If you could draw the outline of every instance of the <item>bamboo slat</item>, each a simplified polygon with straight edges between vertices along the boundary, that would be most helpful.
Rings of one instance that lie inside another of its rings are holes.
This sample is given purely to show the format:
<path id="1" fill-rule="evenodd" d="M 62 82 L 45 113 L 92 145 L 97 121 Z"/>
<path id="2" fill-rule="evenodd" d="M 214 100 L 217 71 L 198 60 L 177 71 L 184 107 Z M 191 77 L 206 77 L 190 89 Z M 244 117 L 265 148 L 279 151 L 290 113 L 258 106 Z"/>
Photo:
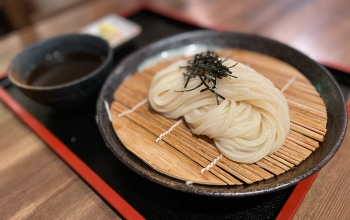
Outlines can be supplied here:
<path id="1" fill-rule="evenodd" d="M 185 122 L 168 119 L 153 111 L 147 102 L 142 103 L 148 96 L 149 87 L 153 76 L 160 70 L 172 63 L 172 61 L 165 61 L 136 73 L 124 81 L 114 93 L 114 101 L 111 106 L 112 122 L 115 131 L 125 147 L 154 169 L 164 174 L 187 182 L 211 185 L 234 185 L 249 184 L 268 179 L 285 172 L 304 161 L 313 151 L 317 149 L 326 132 L 327 115 L 325 106 L 317 91 L 302 73 L 291 66 L 275 58 L 254 52 L 235 49 L 227 49 L 219 51 L 220 56 L 232 59 L 247 64 L 271 80 L 280 90 L 291 80 L 290 86 L 283 91 L 289 104 L 291 121 L 291 129 L 283 145 L 278 151 L 253 164 L 241 164 L 224 157 L 219 159 L 220 153 L 216 148 L 212 140 L 204 136 L 193 135 Z M 141 103 L 140 107 L 133 109 Z M 122 117 L 117 116 L 122 113 Z"/>

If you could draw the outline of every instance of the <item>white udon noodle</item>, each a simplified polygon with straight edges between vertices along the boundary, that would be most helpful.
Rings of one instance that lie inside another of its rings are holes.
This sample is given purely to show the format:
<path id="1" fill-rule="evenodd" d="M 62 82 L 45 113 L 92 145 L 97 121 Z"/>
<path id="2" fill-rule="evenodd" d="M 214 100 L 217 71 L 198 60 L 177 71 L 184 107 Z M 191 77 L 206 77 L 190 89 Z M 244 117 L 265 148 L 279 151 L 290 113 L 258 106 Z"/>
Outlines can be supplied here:
<path id="1" fill-rule="evenodd" d="M 213 139 L 218 150 L 225 156 L 234 161 L 244 163 L 254 163 L 261 159 L 267 155 L 275 152 L 282 146 L 290 128 L 290 122 L 288 106 L 287 102 L 282 92 L 275 87 L 272 82 L 248 66 L 239 63 L 234 67 L 230 69 L 237 78 L 227 77 L 217 80 L 217 92 L 225 98 L 218 106 L 215 97 L 211 91 L 199 92 L 204 86 L 189 92 L 176 92 L 190 89 L 200 84 L 200 79 L 197 77 L 190 80 L 186 88 L 184 88 L 184 78 L 183 74 L 184 70 L 178 67 L 187 65 L 186 61 L 182 60 L 175 63 L 157 73 L 153 78 L 149 93 L 149 101 L 152 108 L 167 118 L 176 119 L 183 116 L 194 134 L 205 135 Z M 228 67 L 232 66 L 238 62 L 232 60 L 228 60 L 223 63 Z"/>

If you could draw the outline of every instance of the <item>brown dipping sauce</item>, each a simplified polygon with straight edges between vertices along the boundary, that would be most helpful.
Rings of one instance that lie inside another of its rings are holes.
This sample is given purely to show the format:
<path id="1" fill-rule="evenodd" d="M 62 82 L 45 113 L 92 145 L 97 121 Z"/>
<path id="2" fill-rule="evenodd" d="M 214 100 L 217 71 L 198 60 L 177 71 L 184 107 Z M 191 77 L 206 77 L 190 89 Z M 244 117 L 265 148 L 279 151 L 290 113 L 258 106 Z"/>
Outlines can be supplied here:
<path id="1" fill-rule="evenodd" d="M 96 54 L 85 52 L 75 52 L 65 53 L 61 54 L 55 51 L 53 55 L 46 55 L 50 58 L 40 63 L 30 72 L 27 78 L 26 84 L 33 86 L 54 86 L 72 81 L 84 76 L 96 69 L 103 63 L 104 58 Z"/>

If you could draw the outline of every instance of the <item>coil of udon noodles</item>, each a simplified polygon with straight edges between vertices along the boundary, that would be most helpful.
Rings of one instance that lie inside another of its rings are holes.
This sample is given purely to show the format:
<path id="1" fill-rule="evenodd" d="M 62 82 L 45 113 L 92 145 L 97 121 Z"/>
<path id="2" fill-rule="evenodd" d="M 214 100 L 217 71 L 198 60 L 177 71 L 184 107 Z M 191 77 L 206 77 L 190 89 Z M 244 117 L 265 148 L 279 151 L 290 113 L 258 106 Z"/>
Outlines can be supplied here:
<path id="1" fill-rule="evenodd" d="M 184 80 L 183 69 L 178 68 L 181 66 L 186 66 L 187 62 L 183 60 L 174 63 L 168 67 L 158 72 L 154 77 L 152 81 L 149 93 L 149 100 L 151 107 L 165 117 L 173 119 L 184 117 L 193 134 L 205 135 L 213 139 L 218 150 L 225 156 L 233 161 L 245 163 L 254 163 L 269 154 L 276 152 L 282 145 L 289 131 L 290 125 L 289 111 L 287 102 L 282 92 L 275 87 L 272 82 L 251 68 L 243 64 L 239 63 L 229 71 L 238 78 L 226 77 L 216 81 L 217 92 L 226 98 L 218 105 L 212 92 L 208 91 L 200 93 L 201 87 L 189 92 L 178 92 L 184 89 Z M 193 88 L 201 83 L 200 79 L 197 76 L 189 81 L 187 88 Z M 238 62 L 231 60 L 227 60 L 223 64 L 229 68 Z"/>

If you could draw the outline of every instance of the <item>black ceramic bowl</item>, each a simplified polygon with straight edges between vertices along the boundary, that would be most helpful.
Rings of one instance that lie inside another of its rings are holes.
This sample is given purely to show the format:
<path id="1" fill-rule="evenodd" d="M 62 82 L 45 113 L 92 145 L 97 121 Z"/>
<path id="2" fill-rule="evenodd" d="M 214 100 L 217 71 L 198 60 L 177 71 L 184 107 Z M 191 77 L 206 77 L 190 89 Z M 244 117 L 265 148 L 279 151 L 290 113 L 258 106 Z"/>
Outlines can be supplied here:
<path id="1" fill-rule="evenodd" d="M 66 107 L 72 104 L 76 105 L 84 103 L 90 99 L 92 94 L 96 93 L 101 87 L 108 74 L 113 70 L 113 50 L 106 41 L 101 38 L 89 35 L 75 34 L 71 34 L 69 35 L 64 35 L 40 41 L 30 46 L 17 55 L 11 63 L 8 70 L 8 76 L 11 82 L 23 92 L 27 96 L 33 100 L 46 105 L 58 107 Z M 72 81 L 52 86 L 35 86 L 26 84 L 29 71 L 47 59 L 47 55 L 55 53 L 55 51 L 62 53 L 73 53 L 75 52 L 90 53 L 104 57 L 102 64 L 96 69 L 85 75 Z"/>
<path id="2" fill-rule="evenodd" d="M 172 188 L 180 191 L 203 195 L 213 196 L 228 197 L 250 196 L 272 192 L 291 186 L 306 178 L 320 169 L 329 161 L 339 148 L 343 139 L 345 133 L 347 121 L 347 115 L 344 100 L 337 84 L 331 75 L 327 70 L 311 59 L 298 51 L 290 47 L 275 41 L 254 35 L 238 33 L 223 33 L 212 31 L 195 31 L 171 37 L 152 44 L 137 51 L 126 58 L 121 62 L 106 81 L 102 89 L 98 99 L 97 122 L 101 133 L 108 147 L 115 155 L 120 160 L 135 172 L 148 179 L 164 186 Z M 116 89 L 123 81 L 127 77 L 135 72 L 139 63 L 148 58 L 168 50 L 185 46 L 192 44 L 199 44 L 223 48 L 239 48 L 254 51 L 268 55 L 289 63 L 305 75 L 317 89 L 325 103 L 327 110 L 328 121 L 327 124 L 327 132 L 324 140 L 318 149 L 314 152 L 304 161 L 294 168 L 276 177 L 249 185 L 233 186 L 213 186 L 199 185 L 187 186 L 184 181 L 178 180 L 162 174 L 152 169 L 126 149 L 119 140 L 113 129 L 104 106 L 104 99 L 110 104 L 113 100 L 113 93 Z"/>

